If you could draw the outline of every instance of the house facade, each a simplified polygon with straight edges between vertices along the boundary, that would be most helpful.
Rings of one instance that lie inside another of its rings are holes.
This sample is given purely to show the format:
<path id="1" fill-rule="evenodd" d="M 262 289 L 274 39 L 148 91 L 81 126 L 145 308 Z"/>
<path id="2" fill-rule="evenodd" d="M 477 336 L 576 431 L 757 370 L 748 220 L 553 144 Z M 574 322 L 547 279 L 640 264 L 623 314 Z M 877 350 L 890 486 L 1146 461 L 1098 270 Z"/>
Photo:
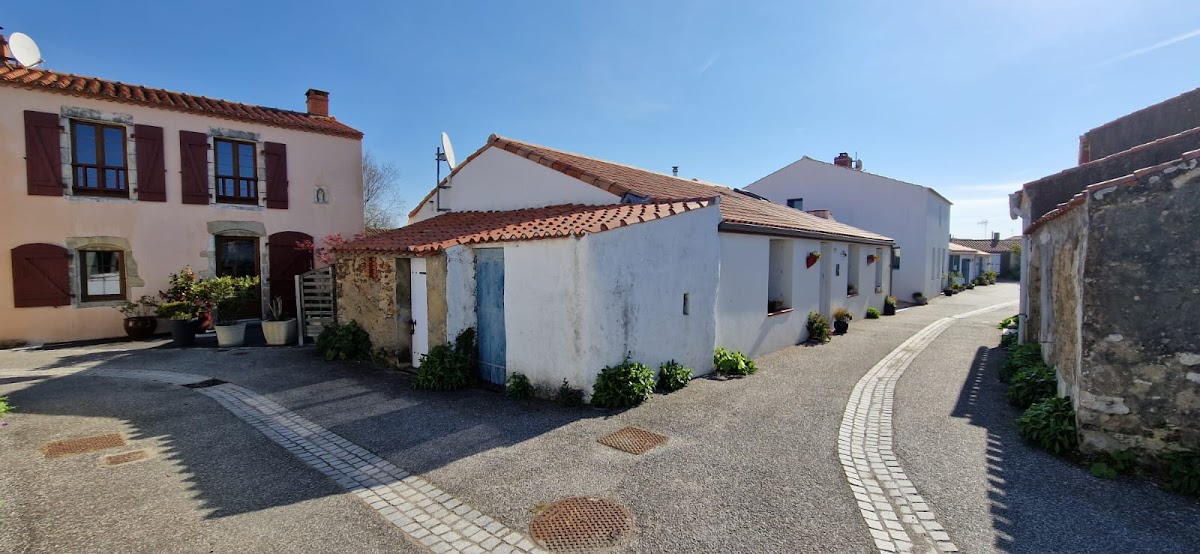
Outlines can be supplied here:
<path id="1" fill-rule="evenodd" d="M 958 284 L 969 283 L 983 274 L 991 270 L 991 257 L 989 253 L 954 242 L 950 242 L 948 246 L 950 251 L 948 273 L 959 275 L 953 280 Z"/>
<path id="2" fill-rule="evenodd" d="M 0 65 L 0 136 L 6 137 L 0 156 L 0 187 L 7 195 L 0 212 L 0 338 L 44 343 L 123 336 L 122 315 L 112 307 L 167 288 L 168 276 L 189 265 L 200 275 L 260 275 L 263 301 L 278 296 L 294 306 L 292 277 L 312 266 L 312 254 L 296 250 L 297 241 L 362 231 L 361 133 L 328 116 L 328 93 L 310 89 L 305 113 L 255 106 L 46 70 Z"/>
<path id="3" fill-rule="evenodd" d="M 934 189 L 865 172 L 855 168 L 850 157 L 843 153 L 831 164 L 807 156 L 748 185 L 747 190 L 775 202 L 800 210 L 818 210 L 830 212 L 838 221 L 892 237 L 899 252 L 892 260 L 892 295 L 907 302 L 918 292 L 928 298 L 939 294 L 943 285 L 943 275 L 949 259 L 949 225 L 952 203 Z"/>
<path id="4" fill-rule="evenodd" d="M 362 322 L 377 343 L 407 354 L 417 363 L 431 345 L 447 342 L 469 326 L 477 329 L 485 378 L 501 385 L 508 374 L 519 371 L 544 386 L 556 386 L 564 379 L 589 392 L 599 370 L 628 356 L 653 367 L 672 358 L 702 374 L 711 371 L 714 347 L 724 347 L 756 356 L 805 341 L 808 312 L 829 313 L 842 306 L 861 318 L 868 307 L 881 307 L 889 283 L 888 260 L 893 242 L 889 238 L 778 205 L 727 187 L 674 177 L 493 135 L 486 145 L 460 164 L 443 183 L 418 203 L 407 226 L 338 247 L 338 318 Z M 370 268 L 397 276 L 379 287 L 371 286 Z"/>
<path id="5" fill-rule="evenodd" d="M 988 253 L 990 257 L 986 271 L 996 272 L 999 277 L 1012 279 L 1019 278 L 1020 269 L 1021 237 L 1017 236 L 1001 239 L 999 233 L 994 233 L 992 239 L 968 239 L 952 237 L 952 242 Z"/>

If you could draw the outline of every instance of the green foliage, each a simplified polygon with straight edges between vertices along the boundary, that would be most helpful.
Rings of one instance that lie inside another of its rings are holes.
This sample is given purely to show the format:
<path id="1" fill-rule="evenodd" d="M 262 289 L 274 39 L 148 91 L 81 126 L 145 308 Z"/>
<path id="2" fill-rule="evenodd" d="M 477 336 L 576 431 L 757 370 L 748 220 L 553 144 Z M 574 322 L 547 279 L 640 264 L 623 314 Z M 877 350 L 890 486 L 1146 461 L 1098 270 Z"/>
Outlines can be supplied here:
<path id="1" fill-rule="evenodd" d="M 816 343 L 824 343 L 829 341 L 832 329 L 828 320 L 819 313 L 814 311 L 809 314 L 806 326 L 809 334 L 809 341 Z"/>
<path id="2" fill-rule="evenodd" d="M 1040 344 L 1035 342 L 1015 345 L 1009 350 L 1009 354 L 1001 366 L 999 377 L 1002 382 L 1009 382 L 1014 374 L 1021 369 L 1042 363 L 1041 350 Z"/>
<path id="3" fill-rule="evenodd" d="M 1055 454 L 1064 455 L 1075 452 L 1077 445 L 1077 435 L 1074 411 L 1069 397 L 1050 397 L 1034 403 L 1016 420 L 1019 434 L 1034 445 Z"/>
<path id="4" fill-rule="evenodd" d="M 1023 368 L 1016 372 L 1011 379 L 1008 389 L 1008 400 L 1011 405 L 1021 408 L 1027 408 L 1036 402 L 1045 398 L 1052 397 L 1057 393 L 1057 380 L 1055 370 L 1040 363 Z"/>
<path id="5" fill-rule="evenodd" d="M 887 296 L 884 301 L 885 305 L 894 308 L 897 306 L 897 299 L 893 296 Z"/>
<path id="6" fill-rule="evenodd" d="M 126 301 L 114 307 L 123 314 L 126 318 L 137 317 L 147 317 L 155 315 L 159 306 L 159 302 L 154 297 L 143 295 L 136 301 Z"/>
<path id="7" fill-rule="evenodd" d="M 1090 471 L 1093 476 L 1105 479 L 1115 479 L 1118 475 L 1118 471 L 1105 462 L 1095 462 L 1090 467 Z"/>
<path id="8" fill-rule="evenodd" d="M 997 325 L 997 329 L 1004 329 L 1009 328 L 1010 325 L 1016 327 L 1019 323 L 1019 315 L 1014 315 L 1009 317 L 1002 320 Z"/>
<path id="9" fill-rule="evenodd" d="M 1182 452 L 1168 454 L 1161 456 L 1168 464 L 1168 473 L 1165 488 L 1173 492 L 1196 496 L 1200 496 L 1200 452 Z"/>
<path id="10" fill-rule="evenodd" d="M 1014 332 L 1009 332 L 1001 335 L 1000 344 L 1001 347 L 1011 350 L 1017 344 L 1018 334 Z"/>
<path id="11" fill-rule="evenodd" d="M 522 399 L 531 398 L 534 394 L 534 388 L 526 375 L 519 372 L 514 372 L 509 378 L 506 385 L 505 392 L 506 396 L 513 398 Z"/>
<path id="12" fill-rule="evenodd" d="M 316 345 L 318 354 L 327 361 L 338 360 L 357 360 L 368 359 L 372 354 L 372 347 L 369 334 L 353 320 L 345 324 L 332 324 L 326 327 L 318 336 Z"/>
<path id="13" fill-rule="evenodd" d="M 186 266 L 177 273 L 169 274 L 167 290 L 158 292 L 161 298 L 168 301 L 181 301 L 193 303 L 207 303 L 208 299 L 201 287 L 203 280 L 199 279 L 190 267 Z"/>
<path id="14" fill-rule="evenodd" d="M 666 393 L 681 389 L 688 385 L 693 374 L 693 370 L 671 360 L 660 365 L 656 386 L 658 391 Z"/>
<path id="15" fill-rule="evenodd" d="M 437 391 L 457 390 L 468 386 L 472 380 L 475 367 L 477 343 L 474 328 L 468 328 L 461 332 L 452 343 L 438 345 L 430 348 L 429 352 L 421 357 L 414 388 Z M 529 384 L 525 378 L 525 385 Z"/>
<path id="16" fill-rule="evenodd" d="M 596 406 L 610 408 L 620 408 L 638 405 L 651 395 L 655 385 L 653 371 L 644 364 L 632 362 L 627 355 L 622 363 L 604 368 L 597 377 L 593 390 L 591 403 Z"/>
<path id="17" fill-rule="evenodd" d="M 198 310 L 197 305 L 191 302 L 183 301 L 168 301 L 159 305 L 156 310 L 157 317 L 173 320 L 188 320 L 196 317 Z"/>
<path id="18" fill-rule="evenodd" d="M 873 307 L 871 307 L 866 310 L 866 316 L 865 314 L 866 319 L 879 319 L 880 315 L 880 311 Z"/>
<path id="19" fill-rule="evenodd" d="M 0 397 L 0 417 L 4 416 L 8 413 L 12 411 L 13 407 L 9 402 L 7 397 Z"/>
<path id="20" fill-rule="evenodd" d="M 257 299 L 260 281 L 258 276 L 233 277 L 229 275 L 201 281 L 197 286 L 203 296 L 215 305 L 216 309 L 215 317 L 217 325 L 230 325 L 236 323 L 242 310 Z"/>
<path id="21" fill-rule="evenodd" d="M 715 349 L 714 358 L 714 363 L 716 371 L 723 376 L 743 376 L 755 373 L 757 370 L 755 363 L 748 357 L 744 353 L 732 351 L 719 347 Z"/>
<path id="22" fill-rule="evenodd" d="M 567 406 L 583 406 L 584 391 L 580 388 L 572 387 L 568 381 L 564 379 L 556 394 L 556 400 L 561 403 Z"/>
<path id="23" fill-rule="evenodd" d="M 846 308 L 842 307 L 837 307 L 833 312 L 833 317 L 834 321 L 849 321 L 853 319 L 852 315 Z"/>

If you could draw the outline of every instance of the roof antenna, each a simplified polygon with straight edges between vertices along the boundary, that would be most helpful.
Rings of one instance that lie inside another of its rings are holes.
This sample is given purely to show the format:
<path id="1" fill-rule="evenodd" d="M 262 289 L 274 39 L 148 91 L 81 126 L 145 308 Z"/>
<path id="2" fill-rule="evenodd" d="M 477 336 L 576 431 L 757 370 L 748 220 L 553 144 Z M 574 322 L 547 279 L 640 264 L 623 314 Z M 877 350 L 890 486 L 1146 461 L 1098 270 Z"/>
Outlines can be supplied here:
<path id="1" fill-rule="evenodd" d="M 679 167 L 678 165 L 674 165 L 676 166 L 672 166 L 672 174 L 674 177 L 678 177 L 678 173 Z"/>
<path id="2" fill-rule="evenodd" d="M 447 133 L 441 132 L 441 146 L 436 149 L 435 156 L 435 161 L 437 168 L 437 179 L 435 185 L 437 191 L 436 204 L 436 212 L 444 212 L 452 211 L 448 208 L 442 208 L 440 202 L 440 193 L 442 189 L 450 189 L 450 185 L 442 185 L 440 174 L 441 166 L 442 162 L 446 162 L 451 174 L 457 166 L 455 155 L 453 148 Z"/>

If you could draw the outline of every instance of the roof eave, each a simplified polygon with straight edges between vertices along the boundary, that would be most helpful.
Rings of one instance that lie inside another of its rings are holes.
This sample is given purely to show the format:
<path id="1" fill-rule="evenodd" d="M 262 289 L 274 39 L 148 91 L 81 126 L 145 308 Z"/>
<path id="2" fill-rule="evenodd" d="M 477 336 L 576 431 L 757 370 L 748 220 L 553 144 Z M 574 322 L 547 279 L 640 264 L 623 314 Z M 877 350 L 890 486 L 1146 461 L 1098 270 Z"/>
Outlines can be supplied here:
<path id="1" fill-rule="evenodd" d="M 830 240 L 878 245 L 894 245 L 894 240 L 886 237 L 878 239 L 858 236 L 842 235 L 812 231 L 738 223 L 724 221 L 718 225 L 718 231 L 747 234 L 778 236 L 824 240 Z"/>

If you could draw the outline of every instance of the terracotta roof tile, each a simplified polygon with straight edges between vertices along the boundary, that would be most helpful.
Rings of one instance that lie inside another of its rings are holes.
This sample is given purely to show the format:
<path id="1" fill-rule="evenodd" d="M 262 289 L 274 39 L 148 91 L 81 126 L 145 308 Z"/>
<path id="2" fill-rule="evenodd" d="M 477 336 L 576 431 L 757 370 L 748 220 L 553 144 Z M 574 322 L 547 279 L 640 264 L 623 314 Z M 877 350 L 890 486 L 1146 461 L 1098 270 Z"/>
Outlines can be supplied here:
<path id="1" fill-rule="evenodd" d="M 226 119 L 243 121 L 330 135 L 361 139 L 362 133 L 332 118 L 316 116 L 305 113 L 266 107 L 255 106 L 89 77 L 59 73 L 47 70 L 16 67 L 0 62 L 0 85 L 36 90 L 41 90 L 102 100 L 167 109 Z"/>
<path id="2" fill-rule="evenodd" d="M 959 245 L 989 253 L 1002 253 L 1009 252 L 1012 246 L 1021 244 L 1021 237 L 1011 237 L 999 240 L 993 247 L 991 239 L 966 239 L 956 238 L 952 241 Z"/>
<path id="3" fill-rule="evenodd" d="M 451 246 L 459 245 L 578 236 L 600 232 L 663 218 L 708 206 L 713 200 L 684 199 L 679 201 L 644 204 L 619 204 L 598 206 L 573 204 L 505 211 L 474 212 L 468 211 L 447 213 L 403 227 L 362 238 L 336 247 L 335 251 L 405 253 L 421 256 L 433 255 Z"/>
<path id="4" fill-rule="evenodd" d="M 686 179 L 518 141 L 492 134 L 486 145 L 469 156 L 452 171 L 448 179 L 488 148 L 496 147 L 530 159 L 604 190 L 619 196 L 629 193 L 658 202 L 691 198 L 720 197 L 720 208 L 723 219 L 728 223 L 828 235 L 867 239 L 874 241 L 891 241 L 888 237 L 815 216 L 802 211 L 761 199 L 721 185 Z M 413 215 L 436 193 L 436 188 L 419 202 L 409 216 Z"/>
<path id="5" fill-rule="evenodd" d="M 988 252 L 975 248 L 954 242 L 950 242 L 948 247 L 951 252 L 957 254 L 980 255 L 988 255 Z"/>

